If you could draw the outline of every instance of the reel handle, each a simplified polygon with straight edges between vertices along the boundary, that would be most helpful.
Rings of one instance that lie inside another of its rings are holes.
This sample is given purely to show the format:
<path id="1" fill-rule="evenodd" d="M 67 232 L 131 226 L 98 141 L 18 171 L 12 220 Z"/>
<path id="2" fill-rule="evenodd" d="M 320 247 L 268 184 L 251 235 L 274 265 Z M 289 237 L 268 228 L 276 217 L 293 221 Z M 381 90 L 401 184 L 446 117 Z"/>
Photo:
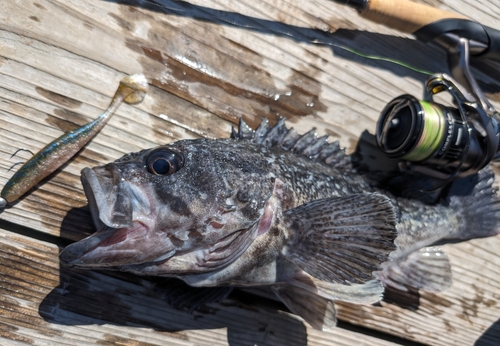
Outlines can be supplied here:
<path id="1" fill-rule="evenodd" d="M 408 33 L 413 33 L 425 26 L 434 22 L 445 19 L 469 19 L 459 14 L 442 10 L 423 4 L 417 3 L 407 0 L 369 0 L 364 8 L 359 11 L 360 16 L 380 24 Z"/>

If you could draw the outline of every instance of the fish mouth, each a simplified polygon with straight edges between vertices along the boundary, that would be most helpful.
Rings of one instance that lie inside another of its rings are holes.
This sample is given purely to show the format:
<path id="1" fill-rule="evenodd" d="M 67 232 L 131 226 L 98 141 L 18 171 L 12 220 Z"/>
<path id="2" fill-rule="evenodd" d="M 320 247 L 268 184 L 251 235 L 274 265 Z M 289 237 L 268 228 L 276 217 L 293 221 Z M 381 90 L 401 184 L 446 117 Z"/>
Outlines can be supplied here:
<path id="1" fill-rule="evenodd" d="M 67 246 L 61 253 L 59 257 L 62 262 L 70 266 L 86 268 L 113 269 L 119 269 L 131 262 L 141 266 L 145 263 L 151 263 L 167 260 L 175 254 L 176 249 L 172 243 L 158 239 L 154 239 L 150 242 L 147 238 L 151 238 L 149 230 L 146 225 L 140 222 L 134 221 L 132 227 L 115 229 L 107 227 L 82 240 Z"/>
<path id="2" fill-rule="evenodd" d="M 62 262 L 72 266 L 108 268 L 117 267 L 129 262 L 140 263 L 147 262 L 156 257 L 160 251 L 164 254 L 175 247 L 168 239 L 153 239 L 159 235 L 151 230 L 153 226 L 148 220 L 154 220 L 154 217 L 147 189 L 126 182 L 121 179 L 119 171 L 108 165 L 103 167 L 89 168 L 83 169 L 81 179 L 88 202 L 94 224 L 97 230 L 93 235 L 68 246 L 61 252 L 60 257 Z M 150 247 L 151 242 L 157 245 Z"/>
<path id="3" fill-rule="evenodd" d="M 106 226 L 113 228 L 128 227 L 132 227 L 132 213 L 133 209 L 131 199 L 125 191 L 124 184 L 121 180 L 119 174 L 114 170 L 103 167 L 98 167 L 93 169 L 87 168 L 83 168 L 81 179 L 85 194 L 86 194 L 93 219 L 95 225 L 98 230 Z"/>

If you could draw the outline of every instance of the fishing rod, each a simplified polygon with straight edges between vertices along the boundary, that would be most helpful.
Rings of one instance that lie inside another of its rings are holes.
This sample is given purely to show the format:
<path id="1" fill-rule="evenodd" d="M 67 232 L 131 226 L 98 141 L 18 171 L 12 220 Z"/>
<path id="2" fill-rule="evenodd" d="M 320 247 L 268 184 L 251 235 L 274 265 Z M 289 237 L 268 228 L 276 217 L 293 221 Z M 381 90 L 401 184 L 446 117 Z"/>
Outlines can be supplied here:
<path id="1" fill-rule="evenodd" d="M 459 14 L 442 10 L 407 0 L 332 0 L 356 9 L 361 17 L 415 36 L 423 42 L 435 42 L 447 51 L 448 64 L 452 77 L 442 73 L 437 73 L 429 77 L 425 83 L 424 98 L 420 100 L 408 94 L 402 95 L 390 101 L 382 111 L 377 124 L 376 137 L 379 148 L 387 157 L 399 159 L 399 168 L 413 184 L 422 190 L 430 191 L 440 189 L 453 180 L 475 174 L 493 160 L 499 157 L 500 128 L 498 124 L 500 115 L 494 108 L 481 90 L 470 69 L 470 62 L 476 60 L 480 62 L 485 59 L 500 62 L 500 31 L 480 24 Z M 433 101 L 433 95 L 444 91 L 450 93 L 456 108 L 448 107 Z M 425 186 L 419 182 L 425 180 Z"/>

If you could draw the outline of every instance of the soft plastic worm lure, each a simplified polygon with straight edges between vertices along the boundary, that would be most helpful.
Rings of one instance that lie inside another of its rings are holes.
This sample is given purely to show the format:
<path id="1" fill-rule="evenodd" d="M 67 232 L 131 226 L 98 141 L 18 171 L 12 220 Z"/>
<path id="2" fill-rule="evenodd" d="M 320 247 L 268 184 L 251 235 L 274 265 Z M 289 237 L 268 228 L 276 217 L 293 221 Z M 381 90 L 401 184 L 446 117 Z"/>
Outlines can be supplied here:
<path id="1" fill-rule="evenodd" d="M 64 134 L 47 145 L 37 153 L 20 168 L 11 178 L 6 184 L 0 194 L 0 208 L 4 207 L 9 203 L 15 201 L 28 191 L 34 186 L 57 169 L 71 158 L 97 134 L 106 124 L 122 102 L 129 104 L 139 103 L 143 100 L 148 89 L 148 84 L 144 75 L 140 74 L 134 74 L 126 77 L 121 80 L 119 86 L 108 107 L 99 117 L 87 124 L 77 129 Z"/>

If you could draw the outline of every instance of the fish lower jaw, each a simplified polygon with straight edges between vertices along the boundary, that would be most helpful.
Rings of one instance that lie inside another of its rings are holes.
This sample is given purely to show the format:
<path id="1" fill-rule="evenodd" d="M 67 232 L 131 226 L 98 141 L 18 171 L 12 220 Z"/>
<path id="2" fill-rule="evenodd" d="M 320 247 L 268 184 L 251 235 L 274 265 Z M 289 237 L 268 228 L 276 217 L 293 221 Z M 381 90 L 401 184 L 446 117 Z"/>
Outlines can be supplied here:
<path id="1" fill-rule="evenodd" d="M 61 260 L 65 263 L 71 266 L 90 268 L 117 269 L 127 264 L 140 265 L 154 261 L 163 261 L 174 255 L 176 251 L 171 251 L 171 253 L 158 253 L 155 259 L 151 250 L 150 243 L 157 247 L 162 241 L 162 237 L 149 237 L 155 234 L 151 226 L 141 220 L 134 220 L 131 227 L 117 228 L 105 227 L 84 240 L 70 245 L 64 249 L 60 256 Z M 169 243 L 165 243 L 163 247 L 167 250 L 173 246 Z"/>

